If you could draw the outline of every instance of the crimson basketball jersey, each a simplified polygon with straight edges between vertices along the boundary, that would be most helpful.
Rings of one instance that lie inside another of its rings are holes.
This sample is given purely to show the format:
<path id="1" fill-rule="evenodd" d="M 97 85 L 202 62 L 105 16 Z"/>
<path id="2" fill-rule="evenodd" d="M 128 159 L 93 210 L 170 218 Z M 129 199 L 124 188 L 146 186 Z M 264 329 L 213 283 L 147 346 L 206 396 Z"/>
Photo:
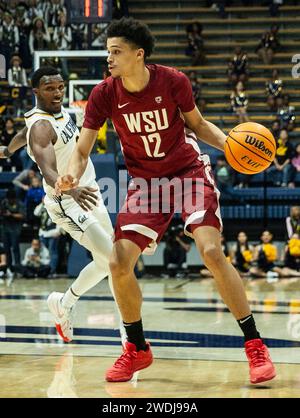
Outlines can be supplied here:
<path id="1" fill-rule="evenodd" d="M 184 122 L 180 112 L 191 112 L 195 106 L 190 80 L 181 72 L 173 68 L 157 65 L 146 65 L 150 72 L 150 79 L 148 85 L 141 91 L 137 93 L 130 93 L 124 88 L 120 78 L 109 77 L 94 88 L 88 100 L 83 127 L 98 130 L 104 123 L 107 118 L 111 119 L 121 142 L 122 150 L 127 168 L 131 176 L 149 179 L 155 177 L 174 177 L 185 169 L 190 168 L 201 161 L 200 151 L 193 137 L 185 135 Z"/>

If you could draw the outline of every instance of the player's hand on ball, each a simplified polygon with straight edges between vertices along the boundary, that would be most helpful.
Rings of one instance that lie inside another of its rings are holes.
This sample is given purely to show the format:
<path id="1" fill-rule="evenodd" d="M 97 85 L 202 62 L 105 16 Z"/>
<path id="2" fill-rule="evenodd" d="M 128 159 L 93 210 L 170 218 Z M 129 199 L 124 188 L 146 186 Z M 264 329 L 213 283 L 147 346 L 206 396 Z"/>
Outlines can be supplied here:
<path id="1" fill-rule="evenodd" d="M 63 193 L 61 192 L 67 191 L 73 189 L 78 186 L 79 182 L 78 179 L 74 178 L 70 175 L 65 175 L 63 176 L 59 176 L 55 184 L 55 191 L 58 196 L 59 196 Z"/>

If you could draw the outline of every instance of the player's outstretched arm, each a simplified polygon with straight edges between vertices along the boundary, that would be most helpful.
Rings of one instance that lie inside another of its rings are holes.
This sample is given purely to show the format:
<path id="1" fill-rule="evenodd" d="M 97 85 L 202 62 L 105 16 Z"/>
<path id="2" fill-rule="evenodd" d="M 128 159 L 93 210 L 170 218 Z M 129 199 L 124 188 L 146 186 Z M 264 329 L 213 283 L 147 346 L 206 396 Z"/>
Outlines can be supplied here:
<path id="1" fill-rule="evenodd" d="M 183 113 L 184 118 L 187 125 L 190 129 L 194 131 L 197 137 L 204 142 L 224 152 L 224 145 L 226 140 L 226 136 L 217 126 L 206 120 L 202 116 L 197 107 L 195 107 L 191 112 Z"/>
<path id="2" fill-rule="evenodd" d="M 14 152 L 26 145 L 26 138 L 27 128 L 26 126 L 21 130 L 13 137 L 8 146 L 0 146 L 0 158 L 9 158 L 12 154 L 13 156 Z"/>
<path id="3" fill-rule="evenodd" d="M 54 146 L 57 139 L 57 136 L 51 124 L 45 120 L 40 120 L 33 125 L 30 132 L 30 137 L 29 141 L 32 152 L 45 180 L 47 184 L 56 189 L 56 184 L 59 177 Z M 91 210 L 97 205 L 98 199 L 97 195 L 94 193 L 98 190 L 90 187 L 76 187 L 77 183 L 74 189 L 67 192 L 84 210 Z"/>
<path id="4" fill-rule="evenodd" d="M 68 174 L 72 175 L 74 179 L 75 178 L 79 180 L 82 176 L 86 168 L 88 161 L 89 156 L 93 148 L 97 135 L 98 131 L 82 127 L 79 138 L 68 165 Z"/>
<path id="5" fill-rule="evenodd" d="M 97 136 L 98 131 L 86 128 L 82 128 L 76 146 L 73 151 L 68 165 L 67 174 L 58 178 L 56 185 L 56 192 L 59 193 L 63 191 L 67 191 L 71 189 L 76 187 L 86 168 L 88 161 L 89 156 L 91 152 Z"/>

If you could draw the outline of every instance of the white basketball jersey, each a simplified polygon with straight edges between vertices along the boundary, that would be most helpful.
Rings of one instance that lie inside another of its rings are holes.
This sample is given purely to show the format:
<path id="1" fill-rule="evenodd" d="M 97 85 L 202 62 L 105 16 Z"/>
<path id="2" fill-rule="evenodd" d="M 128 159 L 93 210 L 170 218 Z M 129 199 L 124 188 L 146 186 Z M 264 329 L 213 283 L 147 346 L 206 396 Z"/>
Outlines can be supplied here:
<path id="1" fill-rule="evenodd" d="M 73 150 L 79 137 L 79 131 L 76 125 L 67 111 L 62 106 L 60 114 L 50 114 L 35 107 L 24 115 L 26 125 L 28 129 L 27 134 L 27 150 L 28 154 L 33 161 L 35 161 L 34 156 L 30 147 L 29 142 L 31 128 L 38 120 L 46 120 L 50 122 L 57 135 L 57 139 L 54 148 L 56 157 L 58 174 L 63 175 L 67 173 L 68 164 Z M 80 180 L 79 186 L 98 187 L 95 180 L 95 169 L 89 157 L 86 169 Z M 55 190 L 45 182 L 43 178 L 43 186 L 47 195 L 51 200 L 55 195 Z M 70 198 L 70 196 L 63 194 L 61 198 L 66 199 Z"/>

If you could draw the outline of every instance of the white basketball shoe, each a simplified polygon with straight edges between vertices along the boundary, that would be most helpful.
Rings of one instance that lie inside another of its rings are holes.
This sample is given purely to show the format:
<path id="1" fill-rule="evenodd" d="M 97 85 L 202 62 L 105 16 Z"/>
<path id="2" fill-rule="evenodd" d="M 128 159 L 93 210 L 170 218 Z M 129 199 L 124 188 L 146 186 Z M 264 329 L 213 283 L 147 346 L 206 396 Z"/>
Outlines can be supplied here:
<path id="1" fill-rule="evenodd" d="M 62 307 L 61 301 L 64 294 L 57 292 L 52 292 L 49 296 L 47 300 L 47 304 L 50 311 L 54 315 L 56 329 L 58 333 L 65 342 L 71 342 L 73 338 L 73 309 L 66 309 Z"/>

